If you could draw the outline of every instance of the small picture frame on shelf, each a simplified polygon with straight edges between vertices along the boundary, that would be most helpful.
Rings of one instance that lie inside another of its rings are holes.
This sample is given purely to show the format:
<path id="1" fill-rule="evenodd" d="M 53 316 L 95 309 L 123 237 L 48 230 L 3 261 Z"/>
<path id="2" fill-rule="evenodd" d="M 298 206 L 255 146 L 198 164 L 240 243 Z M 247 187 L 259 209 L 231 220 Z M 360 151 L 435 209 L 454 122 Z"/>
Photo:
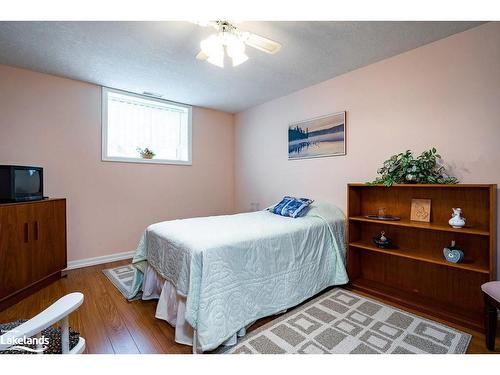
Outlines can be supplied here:
<path id="1" fill-rule="evenodd" d="M 412 199 L 411 204 L 411 211 L 410 220 L 415 221 L 426 222 L 430 222 L 431 206 L 431 199 Z"/>

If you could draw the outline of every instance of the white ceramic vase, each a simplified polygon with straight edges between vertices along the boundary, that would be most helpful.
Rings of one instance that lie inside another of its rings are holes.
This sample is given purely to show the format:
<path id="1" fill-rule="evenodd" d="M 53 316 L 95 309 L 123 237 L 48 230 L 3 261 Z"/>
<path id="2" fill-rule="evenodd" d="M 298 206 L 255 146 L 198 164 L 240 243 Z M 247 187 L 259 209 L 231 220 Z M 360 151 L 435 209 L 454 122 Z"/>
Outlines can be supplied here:
<path id="1" fill-rule="evenodd" d="M 461 209 L 459 208 L 453 208 L 453 213 L 451 218 L 449 221 L 449 225 L 453 227 L 458 229 L 463 227 L 465 224 L 465 217 L 464 219 L 461 215 Z"/>

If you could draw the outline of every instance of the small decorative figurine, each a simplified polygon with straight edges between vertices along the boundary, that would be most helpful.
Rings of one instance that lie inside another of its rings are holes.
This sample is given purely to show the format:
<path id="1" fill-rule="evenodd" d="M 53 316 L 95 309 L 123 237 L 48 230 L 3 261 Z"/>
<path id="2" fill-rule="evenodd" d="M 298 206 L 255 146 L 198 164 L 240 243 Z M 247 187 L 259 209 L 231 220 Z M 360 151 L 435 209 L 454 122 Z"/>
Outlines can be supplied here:
<path id="1" fill-rule="evenodd" d="M 386 212 L 386 208 L 378 208 L 378 217 L 383 218 L 387 216 Z"/>
<path id="2" fill-rule="evenodd" d="M 461 228 L 465 225 L 465 218 L 462 217 L 461 214 L 462 213 L 461 208 L 453 208 L 453 213 L 451 218 L 449 221 L 449 225 L 453 227 L 454 228 L 460 229 Z"/>
<path id="3" fill-rule="evenodd" d="M 459 248 L 455 246 L 455 241 L 451 241 L 451 246 L 443 248 L 443 253 L 445 258 L 448 262 L 457 263 L 461 262 L 463 260 L 464 256 L 464 255 L 463 251 Z"/>
<path id="4" fill-rule="evenodd" d="M 390 247 L 392 242 L 391 239 L 385 236 L 385 232 L 383 230 L 380 235 L 373 238 L 373 242 L 380 248 L 385 248 L 383 249 Z"/>

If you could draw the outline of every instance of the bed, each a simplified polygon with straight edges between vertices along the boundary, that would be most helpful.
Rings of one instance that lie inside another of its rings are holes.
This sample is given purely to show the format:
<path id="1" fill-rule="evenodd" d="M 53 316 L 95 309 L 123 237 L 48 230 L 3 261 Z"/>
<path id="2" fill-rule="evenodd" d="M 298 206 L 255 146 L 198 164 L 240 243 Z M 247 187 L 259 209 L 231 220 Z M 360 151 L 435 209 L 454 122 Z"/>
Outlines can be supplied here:
<path id="1" fill-rule="evenodd" d="M 348 280 L 345 265 L 345 218 L 341 210 L 332 205 L 324 203 L 312 203 L 305 216 L 295 219 L 276 215 L 266 210 L 239 214 L 175 220 L 153 224 L 147 228 L 139 244 L 133 262 L 137 269 L 133 294 L 142 288 L 144 299 L 159 298 L 157 316 L 176 326 L 176 340 L 186 344 L 191 344 L 193 335 L 202 351 L 212 350 L 228 340 L 234 340 L 236 333 L 244 334 L 244 328 L 260 318 L 272 315 L 301 303 L 329 286 L 345 284 Z"/>

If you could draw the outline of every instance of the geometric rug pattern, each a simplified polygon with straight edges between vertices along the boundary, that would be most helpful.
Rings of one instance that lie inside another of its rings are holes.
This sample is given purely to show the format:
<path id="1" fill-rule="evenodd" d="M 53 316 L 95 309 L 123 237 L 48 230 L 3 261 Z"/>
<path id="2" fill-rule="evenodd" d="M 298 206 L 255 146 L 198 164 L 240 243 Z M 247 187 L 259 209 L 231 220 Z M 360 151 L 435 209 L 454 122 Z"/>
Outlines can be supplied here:
<path id="1" fill-rule="evenodd" d="M 112 283 L 120 292 L 127 300 L 130 293 L 135 272 L 134 266 L 130 264 L 109 269 L 105 269 L 102 271 Z M 140 299 L 143 293 L 139 293 L 138 295 L 131 299 L 132 300 Z"/>
<path id="2" fill-rule="evenodd" d="M 465 353 L 472 336 L 442 324 L 432 321 L 340 288 L 336 288 L 287 313 L 246 335 L 234 346 L 223 352 L 235 354 L 283 354 L 287 353 L 310 354 L 328 353 L 349 354 L 404 354 L 421 353 L 442 354 Z"/>

